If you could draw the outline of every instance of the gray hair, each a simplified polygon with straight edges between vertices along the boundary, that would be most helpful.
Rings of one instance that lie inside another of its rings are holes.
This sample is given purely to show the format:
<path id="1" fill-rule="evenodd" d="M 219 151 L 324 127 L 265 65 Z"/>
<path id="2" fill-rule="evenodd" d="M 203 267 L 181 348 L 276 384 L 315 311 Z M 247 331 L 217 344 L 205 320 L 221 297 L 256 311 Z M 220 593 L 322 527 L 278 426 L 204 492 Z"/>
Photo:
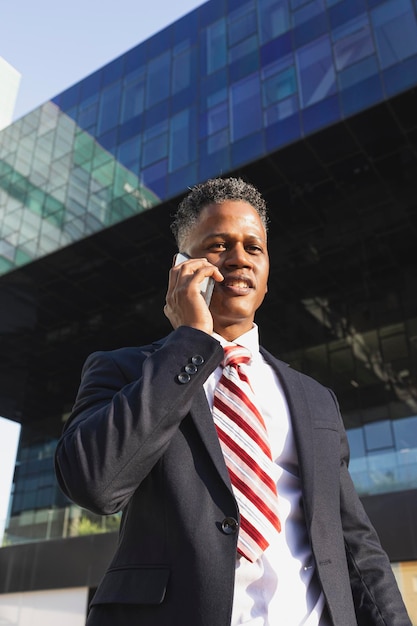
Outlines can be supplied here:
<path id="1" fill-rule="evenodd" d="M 220 204 L 225 201 L 230 200 L 243 201 L 248 203 L 257 211 L 266 230 L 268 225 L 268 220 L 266 203 L 259 191 L 251 184 L 246 182 L 240 178 L 216 178 L 207 180 L 207 181 L 192 188 L 187 196 L 182 200 L 177 209 L 171 228 L 177 243 L 179 249 L 181 249 L 185 238 L 194 224 L 195 224 L 202 209 L 211 204 Z"/>

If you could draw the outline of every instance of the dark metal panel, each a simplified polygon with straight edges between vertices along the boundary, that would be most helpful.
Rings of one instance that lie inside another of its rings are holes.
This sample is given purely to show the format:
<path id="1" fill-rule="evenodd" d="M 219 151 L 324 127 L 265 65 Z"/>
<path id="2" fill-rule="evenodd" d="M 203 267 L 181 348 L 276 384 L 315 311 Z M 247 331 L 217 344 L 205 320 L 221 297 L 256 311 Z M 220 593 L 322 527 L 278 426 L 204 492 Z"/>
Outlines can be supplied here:
<path id="1" fill-rule="evenodd" d="M 76 587 L 96 587 L 100 580 L 115 550 L 117 539 L 117 533 L 107 533 L 60 540 L 39 542 L 7 547 L 0 549 L 0 594 L 51 589 L 58 589 Z"/>
<path id="2" fill-rule="evenodd" d="M 382 544 L 389 556 L 391 562 L 397 562 L 413 560 L 417 560 L 417 490 L 411 490 L 400 492 L 364 497 L 362 501 L 367 512 L 379 535 Z"/>

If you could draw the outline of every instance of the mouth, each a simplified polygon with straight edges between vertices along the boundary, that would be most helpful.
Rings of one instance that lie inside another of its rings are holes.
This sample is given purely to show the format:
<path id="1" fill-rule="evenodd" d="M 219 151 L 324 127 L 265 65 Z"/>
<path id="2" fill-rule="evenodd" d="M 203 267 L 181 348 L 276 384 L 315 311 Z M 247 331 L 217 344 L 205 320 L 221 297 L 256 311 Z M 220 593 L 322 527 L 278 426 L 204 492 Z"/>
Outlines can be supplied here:
<path id="1" fill-rule="evenodd" d="M 222 287 L 235 293 L 240 295 L 244 295 L 248 293 L 254 286 L 252 280 L 247 277 L 237 277 L 229 276 L 224 278 L 224 280 L 221 284 Z"/>

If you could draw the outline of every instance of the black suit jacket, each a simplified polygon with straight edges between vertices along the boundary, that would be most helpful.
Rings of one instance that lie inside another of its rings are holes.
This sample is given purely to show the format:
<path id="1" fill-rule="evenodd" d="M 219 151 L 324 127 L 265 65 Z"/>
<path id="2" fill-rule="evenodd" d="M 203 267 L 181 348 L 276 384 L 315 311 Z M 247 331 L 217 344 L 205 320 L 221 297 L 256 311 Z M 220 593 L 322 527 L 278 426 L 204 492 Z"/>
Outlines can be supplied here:
<path id="1" fill-rule="evenodd" d="M 118 549 L 94 597 L 88 621 L 89 626 L 126 626 L 142 624 L 148 626 L 230 626 L 238 535 L 222 522 L 227 518 L 239 519 L 239 513 L 203 387 L 204 382 L 222 360 L 223 350 L 217 341 L 205 333 L 182 326 L 162 341 L 142 348 L 126 348 L 107 353 L 96 353 L 87 358 L 75 406 L 56 451 L 56 471 L 62 489 L 76 503 L 99 514 L 111 514 L 123 509 Z M 354 490 L 347 468 L 348 445 L 336 399 L 331 392 L 310 378 L 294 371 L 262 349 L 263 356 L 277 372 L 287 396 L 298 454 L 306 519 L 318 576 L 325 595 L 330 623 L 336 626 L 406 626 L 410 624 L 386 556 Z M 203 362 L 187 382 L 179 382 L 178 375 L 196 354 L 203 357 Z"/>

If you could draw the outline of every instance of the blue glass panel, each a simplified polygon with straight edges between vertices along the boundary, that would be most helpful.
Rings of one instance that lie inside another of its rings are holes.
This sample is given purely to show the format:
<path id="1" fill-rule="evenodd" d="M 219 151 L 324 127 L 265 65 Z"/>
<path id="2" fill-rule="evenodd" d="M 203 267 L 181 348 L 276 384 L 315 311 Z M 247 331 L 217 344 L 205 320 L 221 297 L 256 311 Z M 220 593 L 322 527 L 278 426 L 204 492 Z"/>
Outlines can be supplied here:
<path id="1" fill-rule="evenodd" d="M 168 27 L 154 34 L 147 42 L 147 50 L 148 58 L 156 57 L 166 50 L 171 47 L 172 43 L 172 29 Z"/>
<path id="2" fill-rule="evenodd" d="M 206 99 L 206 108 L 210 108 L 228 100 L 228 88 L 225 87 L 209 94 Z"/>
<path id="3" fill-rule="evenodd" d="M 262 44 L 270 41 L 289 31 L 290 27 L 290 16 L 288 4 L 288 0 L 258 0 L 258 10 L 259 30 L 260 40 Z"/>
<path id="4" fill-rule="evenodd" d="M 132 171 L 137 175 L 139 171 L 140 158 L 141 152 L 141 136 L 136 136 L 118 146 L 117 155 L 117 160 L 121 163 L 128 169 Z"/>
<path id="5" fill-rule="evenodd" d="M 80 98 L 82 101 L 91 97 L 98 99 L 98 92 L 100 88 L 102 71 L 100 70 L 92 74 L 82 81 L 81 86 L 81 94 Z"/>
<path id="6" fill-rule="evenodd" d="M 150 189 L 161 199 L 166 198 L 167 194 L 167 182 L 168 178 L 167 171 L 167 158 L 157 163 L 156 163 L 149 167 L 142 170 L 141 175 L 144 185 Z"/>
<path id="7" fill-rule="evenodd" d="M 258 55 L 258 43 L 257 36 L 255 35 L 242 41 L 238 44 L 233 47 L 229 49 L 229 61 L 232 63 L 237 60 L 244 57 L 250 55 L 255 52 L 256 56 Z"/>
<path id="8" fill-rule="evenodd" d="M 92 129 L 95 125 L 97 120 L 98 104 L 98 92 L 94 96 L 82 101 L 80 104 L 78 113 L 77 118 L 77 122 L 79 126 L 85 130 Z"/>
<path id="9" fill-rule="evenodd" d="M 242 80 L 231 86 L 231 123 L 232 141 L 235 141 L 258 130 L 262 127 L 261 98 L 259 74 L 255 74 Z"/>
<path id="10" fill-rule="evenodd" d="M 301 25 L 307 22 L 310 24 L 313 19 L 319 16 L 326 17 L 324 2 L 324 0 L 313 0 L 305 4 L 299 9 L 293 11 L 293 25 L 296 27 Z"/>
<path id="11" fill-rule="evenodd" d="M 160 160 L 168 155 L 168 134 L 167 130 L 168 126 L 167 122 L 163 122 L 155 126 L 147 129 L 144 134 L 144 138 L 142 160 L 142 166 L 145 167 L 152 163 Z"/>
<path id="12" fill-rule="evenodd" d="M 141 132 L 143 125 L 143 117 L 144 116 L 140 115 L 119 126 L 118 130 L 119 134 L 119 143 L 123 143 L 125 141 L 129 139 L 133 136 Z"/>
<path id="13" fill-rule="evenodd" d="M 417 416 L 412 416 L 412 417 L 396 420 L 392 422 L 395 436 L 396 449 L 400 451 L 406 449 L 417 448 Z"/>
<path id="14" fill-rule="evenodd" d="M 302 113 L 303 126 L 304 134 L 307 135 L 327 126 L 340 120 L 341 115 L 338 96 L 335 95 L 303 110 Z"/>
<path id="15" fill-rule="evenodd" d="M 351 28 L 351 32 L 343 36 L 340 30 L 346 31 L 343 29 L 338 29 L 334 34 L 334 38 L 338 38 L 333 45 L 336 69 L 341 70 L 374 53 L 374 46 L 372 34 L 366 16 L 362 16 L 350 22 Z"/>
<path id="16" fill-rule="evenodd" d="M 377 103 L 383 99 L 383 94 L 380 76 L 378 74 L 360 82 L 358 82 L 340 92 L 339 96 L 341 100 L 341 105 L 344 116 L 348 117 Z"/>
<path id="17" fill-rule="evenodd" d="M 175 94 L 190 86 L 191 82 L 195 81 L 196 71 L 196 58 L 195 53 L 193 56 L 193 49 L 187 48 L 174 56 L 173 61 L 172 84 L 172 94 Z"/>
<path id="18" fill-rule="evenodd" d="M 125 75 L 128 75 L 129 73 L 137 71 L 140 67 L 144 66 L 146 62 L 146 44 L 142 44 L 137 46 L 125 54 Z"/>
<path id="19" fill-rule="evenodd" d="M 123 73 L 124 59 L 124 55 L 116 59 L 110 63 L 104 66 L 102 70 L 102 86 L 105 87 L 113 83 L 117 80 L 120 79 Z"/>
<path id="20" fill-rule="evenodd" d="M 165 122 L 169 117 L 169 100 L 165 100 L 165 101 L 158 104 L 150 109 L 147 109 L 144 114 L 145 124 L 145 129 L 156 125 L 161 122 Z"/>
<path id="21" fill-rule="evenodd" d="M 246 39 L 257 32 L 257 23 L 255 9 L 253 0 L 240 5 L 238 9 L 229 14 L 228 40 L 230 48 L 244 39 Z"/>
<path id="22" fill-rule="evenodd" d="M 266 66 L 287 55 L 292 52 L 292 38 L 289 32 L 278 39 L 267 44 L 261 47 L 260 52 L 260 61 L 262 67 Z"/>
<path id="23" fill-rule="evenodd" d="M 286 99 L 276 103 L 266 109 L 264 113 L 264 124 L 266 127 L 274 124 L 279 121 L 281 121 L 288 117 L 295 115 L 299 111 L 298 95 L 294 95 Z"/>
<path id="24" fill-rule="evenodd" d="M 216 151 L 211 154 L 207 154 L 207 147 L 205 142 L 202 142 L 200 148 L 198 163 L 198 172 L 199 180 L 205 180 L 209 178 L 218 176 L 231 169 L 230 158 L 230 151 L 228 145 L 221 150 Z"/>
<path id="25" fill-rule="evenodd" d="M 195 126 L 195 116 L 192 110 L 187 109 L 172 117 L 170 124 L 169 161 L 169 171 L 171 172 L 183 167 L 195 159 L 195 139 L 196 135 Z"/>
<path id="26" fill-rule="evenodd" d="M 170 197 L 186 191 L 188 189 L 193 186 L 198 182 L 197 175 L 197 163 L 192 163 L 184 168 L 175 172 L 169 176 L 168 185 L 168 194 Z"/>
<path id="27" fill-rule="evenodd" d="M 379 69 L 375 55 L 368 58 L 340 72 L 338 76 L 340 88 L 343 90 L 348 88 L 357 83 L 369 78 L 374 75 L 379 75 Z"/>
<path id="28" fill-rule="evenodd" d="M 195 9 L 176 22 L 172 25 L 173 33 L 173 46 L 186 38 L 190 45 L 198 42 L 199 34 L 199 22 L 198 20 L 199 10 Z"/>
<path id="29" fill-rule="evenodd" d="M 153 138 L 148 140 L 143 146 L 142 163 L 142 167 L 145 167 L 159 160 L 168 155 L 168 134 L 166 133 Z"/>
<path id="30" fill-rule="evenodd" d="M 297 92 L 297 84 L 295 72 L 295 68 L 293 66 L 268 78 L 264 81 L 262 86 L 263 104 L 265 108 L 276 102 L 287 98 Z"/>
<path id="31" fill-rule="evenodd" d="M 225 128 L 229 125 L 229 111 L 228 102 L 226 101 L 220 103 L 212 108 L 207 110 L 207 134 L 212 135 Z"/>
<path id="32" fill-rule="evenodd" d="M 169 50 L 158 57 L 151 60 L 148 65 L 146 99 L 146 106 L 150 107 L 159 102 L 165 99 L 169 96 L 170 90 L 171 60 L 171 52 Z"/>
<path id="33" fill-rule="evenodd" d="M 343 39 L 353 34 L 362 29 L 369 27 L 369 13 L 364 13 L 366 14 L 361 14 L 338 26 L 334 28 L 331 33 L 332 39 L 335 42 L 339 40 Z"/>
<path id="34" fill-rule="evenodd" d="M 225 0 L 218 0 L 215 2 L 207 2 L 202 5 L 199 9 L 199 14 L 200 24 L 202 28 L 213 22 L 224 16 L 226 12 L 226 4 Z"/>
<path id="35" fill-rule="evenodd" d="M 141 69 L 136 72 L 130 74 L 125 82 L 122 94 L 121 117 L 121 124 L 143 112 L 145 101 L 145 71 Z"/>
<path id="36" fill-rule="evenodd" d="M 226 150 L 230 143 L 229 130 L 226 128 L 216 134 L 209 136 L 207 140 L 207 152 L 210 156 L 216 152 Z"/>
<path id="37" fill-rule="evenodd" d="M 229 85 L 227 69 L 223 69 L 218 72 L 207 77 L 207 78 L 200 81 L 200 92 L 201 104 L 203 107 L 206 106 L 207 98 L 212 94 L 216 93 L 224 88 L 224 92 L 226 95 L 226 89 Z"/>
<path id="38" fill-rule="evenodd" d="M 117 128 L 116 130 L 115 128 L 110 131 L 104 135 L 103 134 L 100 138 L 100 145 L 102 145 L 107 151 L 112 153 L 113 155 L 115 152 L 115 147 L 117 143 Z"/>
<path id="39" fill-rule="evenodd" d="M 295 10 L 306 4 L 309 1 L 307 0 L 290 0 L 290 6 L 292 10 Z"/>
<path id="40" fill-rule="evenodd" d="M 325 36 L 296 51 L 298 79 L 301 93 L 301 103 L 302 107 L 309 106 L 329 96 L 336 92 L 336 86 L 335 73 L 329 36 Z"/>
<path id="41" fill-rule="evenodd" d="M 249 74 L 251 74 L 259 69 L 259 58 L 258 49 L 256 48 L 252 53 L 234 62 L 229 65 L 229 79 L 231 83 L 238 81 Z"/>
<path id="42" fill-rule="evenodd" d="M 383 421 L 367 424 L 364 427 L 365 445 L 368 452 L 388 448 L 394 447 L 393 434 L 391 424 L 392 424 L 391 420 L 385 420 Z"/>
<path id="43" fill-rule="evenodd" d="M 347 430 L 347 434 L 350 448 L 350 452 L 351 458 L 357 458 L 365 456 L 365 448 L 364 439 L 363 428 L 356 428 Z"/>
<path id="44" fill-rule="evenodd" d="M 66 111 L 71 108 L 77 105 L 79 101 L 80 97 L 80 83 L 77 84 L 68 89 L 60 94 L 59 103 L 60 108 L 64 111 Z"/>
<path id="45" fill-rule="evenodd" d="M 317 38 L 321 35 L 328 31 L 327 18 L 325 14 L 321 14 L 314 17 L 299 26 L 294 28 L 293 32 L 294 46 L 299 47 Z"/>
<path id="46" fill-rule="evenodd" d="M 172 96 L 170 100 L 170 110 L 172 115 L 196 103 L 198 95 L 195 84 L 190 84 L 189 86 L 178 93 Z"/>
<path id="47" fill-rule="evenodd" d="M 384 81 L 386 95 L 390 97 L 412 87 L 416 86 L 417 82 L 417 55 L 402 62 L 400 66 L 396 65 L 383 71 L 383 83 Z"/>
<path id="48" fill-rule="evenodd" d="M 226 22 L 224 18 L 206 28 L 205 37 L 206 64 L 205 73 L 210 74 L 225 66 L 227 62 L 227 47 Z"/>
<path id="49" fill-rule="evenodd" d="M 231 159 L 233 168 L 240 166 L 265 154 L 265 150 L 263 142 L 263 134 L 258 132 L 232 143 L 231 148 Z"/>
<path id="50" fill-rule="evenodd" d="M 365 0 L 344 0 L 328 10 L 329 12 L 330 23 L 332 28 L 336 27 L 344 23 L 361 14 L 365 14 L 367 9 Z"/>
<path id="51" fill-rule="evenodd" d="M 371 11 L 371 18 L 374 30 L 378 53 L 382 69 L 384 69 L 391 66 L 411 56 L 417 54 L 417 28 L 416 17 L 410 0 L 391 0 Z"/>
<path id="52" fill-rule="evenodd" d="M 97 125 L 98 135 L 103 134 L 117 125 L 119 117 L 119 112 L 121 93 L 121 83 L 118 82 L 102 91 L 99 104 L 98 123 Z"/>
<path id="53" fill-rule="evenodd" d="M 289 144 L 295 141 L 301 137 L 301 127 L 299 114 L 284 118 L 286 119 L 270 126 L 265 131 L 265 144 L 267 153 L 275 150 L 287 144 Z"/>

